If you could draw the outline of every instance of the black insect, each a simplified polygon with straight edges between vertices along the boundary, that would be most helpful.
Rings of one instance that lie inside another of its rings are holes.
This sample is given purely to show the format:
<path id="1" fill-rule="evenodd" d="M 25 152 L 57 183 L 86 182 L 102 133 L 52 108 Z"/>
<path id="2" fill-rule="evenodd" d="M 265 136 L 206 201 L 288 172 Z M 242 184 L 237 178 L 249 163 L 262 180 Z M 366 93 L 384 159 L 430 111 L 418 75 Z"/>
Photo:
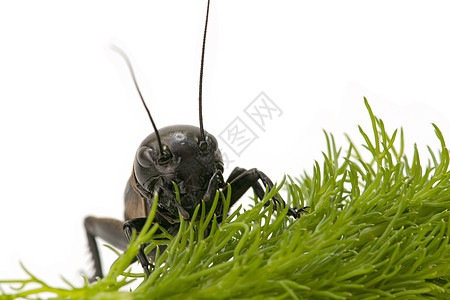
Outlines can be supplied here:
<path id="1" fill-rule="evenodd" d="M 174 221 L 181 214 L 184 219 L 189 220 L 197 206 L 204 200 L 207 211 L 210 210 L 216 191 L 221 190 L 226 194 L 228 183 L 231 187 L 231 206 L 251 187 L 259 199 L 264 198 L 264 188 L 260 185 L 259 180 L 270 189 L 274 186 L 272 181 L 262 172 L 257 169 L 251 169 L 235 168 L 225 182 L 223 178 L 224 165 L 216 138 L 203 129 L 202 110 L 202 85 L 205 45 L 210 1 L 208 0 L 202 50 L 199 89 L 199 111 L 200 127 L 185 125 L 168 126 L 158 130 L 140 92 L 130 61 L 120 49 L 115 48 L 124 58 L 129 68 L 137 90 L 153 126 L 154 132 L 144 139 L 137 151 L 134 162 L 131 176 L 126 186 L 125 195 L 125 222 L 109 218 L 86 217 L 84 222 L 89 246 L 94 262 L 95 273 L 93 278 L 103 276 L 96 238 L 99 237 L 115 247 L 125 251 L 134 230 L 139 233 L 146 221 L 156 193 L 158 194 L 159 200 L 154 222 L 158 223 L 170 233 L 176 235 L 180 225 Z M 154 258 L 155 252 L 145 255 L 142 246 L 137 258 L 142 265 L 146 276 L 150 275 L 149 267 L 151 267 L 148 257 Z M 305 208 L 295 209 L 289 208 L 288 215 L 298 218 Z M 220 199 L 216 209 L 217 220 L 221 223 L 223 207 Z M 274 205 L 285 205 L 284 201 L 277 196 L 273 196 Z M 173 181 L 177 184 L 180 196 L 181 204 L 176 199 Z M 160 246 L 160 251 L 166 249 Z"/>

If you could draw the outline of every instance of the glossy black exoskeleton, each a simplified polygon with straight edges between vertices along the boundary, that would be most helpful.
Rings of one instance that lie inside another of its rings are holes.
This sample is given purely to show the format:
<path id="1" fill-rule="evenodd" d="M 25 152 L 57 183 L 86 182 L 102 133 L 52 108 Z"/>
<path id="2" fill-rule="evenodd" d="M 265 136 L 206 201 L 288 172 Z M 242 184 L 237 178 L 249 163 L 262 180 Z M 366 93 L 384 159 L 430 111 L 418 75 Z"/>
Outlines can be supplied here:
<path id="1" fill-rule="evenodd" d="M 200 79 L 199 105 L 200 127 L 185 125 L 176 125 L 157 129 L 149 111 L 143 99 L 128 58 L 120 49 L 115 49 L 126 61 L 141 99 L 153 125 L 154 132 L 144 139 L 137 151 L 134 162 L 132 173 L 125 190 L 125 222 L 109 218 L 87 217 L 84 222 L 89 246 L 94 262 L 95 273 L 91 280 L 103 275 L 96 239 L 97 236 L 120 250 L 126 250 L 133 231 L 140 232 L 146 221 L 156 193 L 158 194 L 157 210 L 153 222 L 159 223 L 163 227 L 171 234 L 177 234 L 179 223 L 174 221 L 179 218 L 179 212 L 184 219 L 189 220 L 195 209 L 203 199 L 208 212 L 210 209 L 217 190 L 222 190 L 226 195 L 229 183 L 231 190 L 230 206 L 236 203 L 248 189 L 252 188 L 259 199 L 263 198 L 265 192 L 259 181 L 270 189 L 273 188 L 273 183 L 265 174 L 257 169 L 251 169 L 235 168 L 225 182 L 223 178 L 224 167 L 222 157 L 215 137 L 203 129 L 202 110 L 202 83 L 205 43 L 209 10 L 209 0 L 208 1 L 202 51 Z M 150 274 L 149 268 L 151 265 L 148 258 L 154 258 L 155 252 L 145 255 L 142 247 L 137 258 L 142 265 L 147 276 Z M 289 208 L 288 215 L 298 218 L 305 209 L 301 208 L 297 210 Z M 221 222 L 223 208 L 220 198 L 216 210 L 217 220 Z M 176 199 L 173 183 L 177 184 L 179 191 L 181 204 Z M 273 196 L 274 204 L 284 206 L 284 201 L 277 196 Z M 165 247 L 160 245 L 160 251 L 164 251 Z"/>

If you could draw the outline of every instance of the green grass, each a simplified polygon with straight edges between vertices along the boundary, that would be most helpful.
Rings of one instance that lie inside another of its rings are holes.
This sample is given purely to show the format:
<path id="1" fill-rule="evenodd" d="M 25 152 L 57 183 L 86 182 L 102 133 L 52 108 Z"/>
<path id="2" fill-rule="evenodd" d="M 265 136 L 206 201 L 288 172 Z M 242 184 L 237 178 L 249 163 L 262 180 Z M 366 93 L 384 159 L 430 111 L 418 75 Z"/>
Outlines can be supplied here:
<path id="1" fill-rule="evenodd" d="M 336 146 L 332 135 L 325 133 L 327 144 L 323 165 L 314 164 L 313 172 L 298 179 L 289 177 L 266 195 L 265 199 L 247 210 L 238 209 L 221 224 L 217 224 L 215 216 L 199 207 L 196 213 L 201 217 L 195 222 L 181 221 L 181 229 L 176 237 L 158 234 L 157 227 L 148 222 L 146 230 L 131 243 L 128 252 L 120 255 L 105 278 L 91 285 L 86 282 L 82 287 L 55 288 L 47 285 L 26 270 L 30 279 L 6 282 L 21 285 L 15 294 L 0 296 L 1 300 L 32 296 L 46 290 L 59 299 L 240 299 L 371 299 L 379 298 L 422 299 L 450 298 L 450 226 L 450 189 L 449 154 L 442 135 L 437 126 L 433 125 L 442 148 L 437 152 L 429 151 L 430 158 L 427 166 L 423 166 L 416 146 L 412 158 L 404 156 L 403 130 L 397 130 L 388 135 L 382 121 L 374 116 L 369 105 L 365 102 L 373 125 L 368 132 L 359 128 L 366 144 L 359 150 L 349 139 L 345 152 Z M 127 273 L 129 263 L 136 254 L 140 243 L 163 236 L 170 238 L 168 249 L 155 260 L 155 268 L 148 279 L 144 281 L 133 291 L 128 292 L 125 286 L 142 274 Z M 273 211 L 271 197 L 283 187 L 287 190 L 289 203 L 295 207 L 310 205 L 309 213 L 296 220 L 286 216 L 287 209 Z M 204 239 L 204 231 L 211 222 L 211 234 Z M 220 197 L 229 202 L 223 195 L 216 194 L 215 202 Z M 263 205 L 269 201 L 269 208 Z"/>

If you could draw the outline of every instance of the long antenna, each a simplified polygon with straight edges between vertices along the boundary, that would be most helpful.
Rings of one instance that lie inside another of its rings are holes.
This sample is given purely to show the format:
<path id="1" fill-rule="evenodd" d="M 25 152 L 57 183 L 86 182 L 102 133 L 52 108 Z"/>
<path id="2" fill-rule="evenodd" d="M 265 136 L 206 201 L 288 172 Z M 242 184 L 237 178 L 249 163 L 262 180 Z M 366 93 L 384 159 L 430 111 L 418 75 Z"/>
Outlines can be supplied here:
<path id="1" fill-rule="evenodd" d="M 203 40 L 202 50 L 201 63 L 200 71 L 199 90 L 199 116 L 200 124 L 201 140 L 205 142 L 205 135 L 203 126 L 202 109 L 202 93 L 203 75 L 204 63 L 205 47 L 207 30 L 209 13 L 210 1 L 211 0 L 208 0 L 206 16 L 204 31 Z"/>
<path id="2" fill-rule="evenodd" d="M 149 117 L 156 135 L 157 137 L 158 142 L 160 150 L 160 155 L 163 155 L 163 149 L 159 133 L 149 110 L 143 98 L 143 96 L 138 85 L 132 65 L 130 60 L 126 54 L 122 49 L 115 45 L 111 45 L 111 49 L 117 52 L 125 61 L 128 67 L 132 77 L 134 83 L 140 98 Z"/>

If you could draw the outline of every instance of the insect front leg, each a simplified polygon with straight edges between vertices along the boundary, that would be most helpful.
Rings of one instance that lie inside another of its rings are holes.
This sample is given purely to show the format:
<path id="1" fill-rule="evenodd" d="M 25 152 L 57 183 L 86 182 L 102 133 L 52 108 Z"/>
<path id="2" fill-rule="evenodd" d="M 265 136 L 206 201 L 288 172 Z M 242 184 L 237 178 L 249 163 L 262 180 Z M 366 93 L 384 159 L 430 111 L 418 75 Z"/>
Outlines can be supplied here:
<path id="1" fill-rule="evenodd" d="M 127 248 L 128 244 L 126 237 L 123 232 L 123 222 L 115 219 L 110 218 L 106 218 L 86 217 L 84 221 L 84 225 L 86 231 L 89 248 L 94 262 L 94 276 L 89 279 L 90 283 L 94 281 L 96 277 L 103 277 L 102 267 L 97 244 L 96 237 L 98 237 L 102 239 L 113 246 L 123 251 Z"/>
<path id="2" fill-rule="evenodd" d="M 255 168 L 247 170 L 243 168 L 236 167 L 232 172 L 229 177 L 227 181 L 231 186 L 231 205 L 238 201 L 241 196 L 251 187 L 252 187 L 255 193 L 260 200 L 262 200 L 265 194 L 264 190 L 258 181 L 261 180 L 263 184 L 268 186 L 269 189 L 272 189 L 274 185 L 268 176 L 261 171 Z M 290 207 L 287 214 L 298 218 L 302 212 L 306 212 L 306 206 L 297 210 Z M 285 202 L 276 195 L 273 198 L 275 206 L 276 204 L 284 206 Z M 270 205 L 267 202 L 266 205 Z"/>
<path id="3" fill-rule="evenodd" d="M 136 219 L 131 219 L 124 222 L 123 225 L 123 231 L 129 243 L 131 240 L 133 231 L 135 231 L 138 235 L 144 226 L 147 220 L 147 218 L 134 218 Z M 149 267 L 154 268 L 153 264 L 150 263 L 147 256 L 145 254 L 144 250 L 147 244 L 142 244 L 137 255 L 137 258 L 141 264 L 147 277 L 150 275 Z"/>

